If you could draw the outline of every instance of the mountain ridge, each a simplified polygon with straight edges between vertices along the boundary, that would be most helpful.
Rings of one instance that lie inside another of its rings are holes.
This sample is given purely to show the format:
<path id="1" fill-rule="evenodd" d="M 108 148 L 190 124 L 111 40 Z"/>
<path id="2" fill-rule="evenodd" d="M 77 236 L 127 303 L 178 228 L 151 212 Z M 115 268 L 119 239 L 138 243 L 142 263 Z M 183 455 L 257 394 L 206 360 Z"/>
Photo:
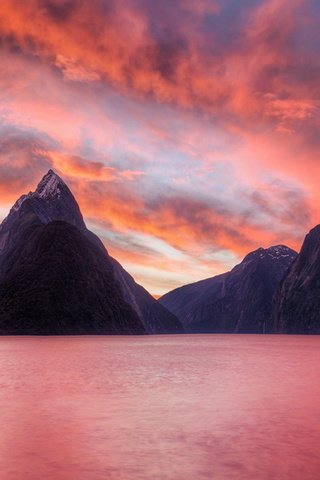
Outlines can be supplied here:
<path id="1" fill-rule="evenodd" d="M 183 324 L 187 332 L 194 333 L 264 333 L 270 320 L 272 312 L 272 299 L 278 285 L 285 272 L 291 263 L 298 254 L 288 247 L 283 245 L 276 245 L 266 249 L 260 248 L 246 255 L 242 261 L 228 272 L 180 287 L 168 293 L 159 299 L 162 304 L 176 315 Z"/>
<path id="2" fill-rule="evenodd" d="M 66 183 L 53 170 L 49 170 L 39 182 L 34 192 L 22 195 L 14 204 L 0 226 L 0 333 L 5 331 L 4 324 L 10 316 L 13 332 L 20 330 L 14 327 L 16 317 L 21 317 L 22 313 L 36 307 L 25 293 L 30 289 L 36 295 L 33 283 L 41 285 L 41 277 L 46 288 L 60 276 L 48 256 L 52 272 L 37 271 L 37 276 L 28 258 L 28 254 L 38 262 L 37 251 L 45 258 L 42 242 L 50 249 L 47 237 L 55 238 L 55 256 L 60 261 L 69 245 L 57 241 L 57 231 L 80 251 L 85 252 L 82 259 L 70 250 L 69 257 L 74 259 L 74 269 L 80 271 L 79 278 L 72 277 L 72 269 L 67 256 L 65 262 L 70 267 L 66 274 L 72 281 L 66 287 L 75 300 L 76 310 L 80 316 L 81 299 L 72 288 L 79 280 L 78 289 L 84 299 L 89 293 L 88 303 L 93 302 L 91 324 L 86 326 L 81 325 L 78 330 L 89 328 L 90 333 L 181 333 L 185 331 L 192 333 L 320 333 L 320 266 L 320 224 L 313 228 L 306 237 L 299 254 L 285 245 L 276 245 L 266 248 L 261 247 L 247 254 L 240 263 L 227 272 L 179 287 L 156 300 L 110 255 L 101 240 L 87 228 L 76 200 Z M 60 323 L 61 332 L 69 333 L 77 328 L 65 300 L 64 307 L 65 315 L 69 315 L 72 326 Z M 116 302 L 108 298 L 94 300 L 94 288 L 100 292 L 107 291 L 108 282 Z M 92 286 L 85 271 L 90 271 L 90 265 L 94 267 L 92 271 L 94 280 Z M 11 301 L 8 291 L 14 292 L 17 310 Z M 109 319 L 108 327 L 100 321 L 103 316 Z M 18 279 L 28 278 L 28 283 L 22 284 Z M 130 320 L 128 324 L 123 316 L 124 311 Z M 40 318 L 42 309 L 38 308 L 36 315 Z M 118 317 L 119 328 L 112 322 Z M 38 299 L 39 306 L 43 300 L 40 295 Z M 83 284 L 87 285 L 87 291 L 82 290 Z M 52 303 L 52 313 L 57 306 Z M 31 331 L 33 327 L 31 322 L 28 327 Z M 26 301 L 19 304 L 21 297 Z M 64 299 L 64 292 L 58 288 Z M 44 302 L 44 311 L 48 305 Z M 25 252 L 25 259 L 20 252 Z"/>
<path id="3" fill-rule="evenodd" d="M 274 302 L 273 321 L 271 332 L 303 334 L 320 334 L 320 225 L 316 225 L 306 236 L 299 254 L 295 261 L 291 266 L 286 275 L 280 284 Z"/>
<path id="4" fill-rule="evenodd" d="M 66 184 L 53 170 L 49 170 L 38 184 L 35 191 L 22 196 L 17 200 L 0 227 L 0 281 L 3 280 L 9 269 L 8 261 L 11 251 L 16 244 L 20 244 L 20 237 L 24 235 L 24 230 L 32 223 L 39 222 L 44 225 L 57 221 L 61 221 L 73 226 L 107 257 L 112 266 L 114 278 L 118 283 L 124 299 L 131 306 L 142 322 L 147 333 L 181 333 L 183 330 L 181 325 L 174 315 L 158 304 L 148 292 L 137 284 L 129 274 L 123 269 L 119 263 L 108 254 L 107 250 L 101 241 L 94 233 L 87 229 L 80 210 L 75 198 Z"/>
<path id="5" fill-rule="evenodd" d="M 55 221 L 45 224 L 35 220 L 24 230 L 21 240 L 11 252 L 8 261 L 8 270 L 4 279 L 0 284 L 0 334 L 13 335 L 66 335 L 89 334 L 146 334 L 143 324 L 128 303 L 123 299 L 119 286 L 115 280 L 109 259 L 96 247 L 74 226 L 65 222 Z"/>

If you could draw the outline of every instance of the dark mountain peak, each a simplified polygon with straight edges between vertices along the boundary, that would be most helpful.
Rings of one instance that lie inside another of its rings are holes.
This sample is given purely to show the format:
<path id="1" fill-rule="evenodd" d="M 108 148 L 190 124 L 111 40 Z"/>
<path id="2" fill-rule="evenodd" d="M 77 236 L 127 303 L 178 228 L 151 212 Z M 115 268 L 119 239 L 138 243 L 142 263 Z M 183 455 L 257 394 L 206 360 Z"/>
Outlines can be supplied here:
<path id="1" fill-rule="evenodd" d="M 54 197 L 60 198 L 62 191 L 67 189 L 71 193 L 64 181 L 51 169 L 44 176 L 38 185 L 33 195 L 38 196 L 41 198 L 45 198 Z"/>
<path id="2" fill-rule="evenodd" d="M 292 333 L 300 334 L 305 333 L 320 334 L 320 225 L 316 225 L 306 236 L 299 254 L 281 283 L 276 296 L 273 318 L 274 322 L 273 327 L 273 332 Z"/>
<path id="3" fill-rule="evenodd" d="M 281 261 L 287 260 L 291 262 L 296 258 L 297 252 L 288 247 L 284 245 L 276 245 L 265 249 L 261 247 L 254 251 L 249 253 L 244 259 L 242 263 L 244 264 L 249 262 L 254 261 L 265 259 L 273 261 L 278 260 L 283 260 Z"/>
<path id="4" fill-rule="evenodd" d="M 181 287 L 163 296 L 160 300 L 162 304 L 178 317 L 188 332 L 201 333 L 213 332 L 220 333 L 264 333 L 268 327 L 271 318 L 272 302 L 273 296 L 281 280 L 298 253 L 283 245 L 277 245 L 266 249 L 260 248 L 248 254 L 241 263 L 237 265 L 230 271 L 214 277 Z"/>
<path id="5" fill-rule="evenodd" d="M 19 198 L 11 209 L 8 216 L 2 223 L 0 227 L 0 254 L 2 250 L 10 237 L 5 233 L 11 231 L 16 223 L 18 227 L 26 213 L 35 215 L 42 223 L 46 224 L 52 221 L 64 221 L 73 225 L 83 231 L 86 227 L 78 205 L 72 193 L 66 184 L 51 168 L 43 177 L 37 186 L 36 190 L 23 195 Z"/>
<path id="6" fill-rule="evenodd" d="M 304 263 L 307 262 L 308 264 L 317 263 L 318 259 L 320 255 L 320 225 L 317 225 L 309 231 L 309 232 L 306 236 L 299 254 L 299 266 L 305 266 Z"/>
<path id="7" fill-rule="evenodd" d="M 33 232 L 40 231 L 47 232 L 48 236 L 57 237 L 57 233 L 61 234 L 62 241 L 54 251 L 54 257 L 63 259 L 57 267 L 43 264 L 45 271 L 52 269 L 53 273 L 66 288 L 66 291 L 71 292 L 72 286 L 68 284 L 68 276 L 73 271 L 78 272 L 84 305 L 86 296 L 81 286 L 86 284 L 88 288 L 97 280 L 97 285 L 101 285 L 95 277 L 101 277 L 106 270 L 110 270 L 108 276 L 110 284 L 116 283 L 115 290 L 119 293 L 118 307 L 122 301 L 129 305 L 148 333 L 179 333 L 183 331 L 182 327 L 177 318 L 154 300 L 149 293 L 136 283 L 117 261 L 111 258 L 102 242 L 94 233 L 87 229 L 78 205 L 72 193 L 64 181 L 51 168 L 40 181 L 35 191 L 21 196 L 13 206 L 8 216 L 0 226 L 0 285 L 4 285 L 2 293 L 3 305 L 9 316 L 9 299 L 6 295 L 10 284 L 5 282 L 11 274 L 13 262 L 12 258 L 17 258 L 17 279 L 26 278 L 22 275 L 24 270 L 24 257 L 26 252 L 25 243 L 34 249 L 33 253 L 37 252 L 37 243 L 31 243 Z M 45 272 L 32 270 L 30 265 L 30 284 L 34 292 L 33 302 L 42 305 L 37 290 L 42 291 L 42 279 Z M 86 245 L 88 256 L 88 261 L 85 266 L 80 257 L 76 259 L 68 271 L 63 265 L 65 258 L 71 255 L 72 249 L 79 250 Z M 112 301 L 106 289 L 105 293 L 100 288 L 100 303 L 107 306 Z M 76 307 L 81 297 L 73 289 L 70 298 L 70 304 Z M 29 293 L 23 296 L 18 281 L 13 286 L 18 293 L 15 301 L 18 302 L 18 298 L 28 298 Z M 96 266 L 95 258 L 99 257 L 99 263 L 104 263 L 102 270 Z M 13 305 L 10 309 L 14 317 L 15 309 Z M 0 290 L 0 319 L 1 317 L 1 288 Z M 77 278 L 70 277 L 72 282 L 76 282 Z M 22 310 L 24 302 L 19 300 Z M 76 243 L 76 237 L 83 240 Z M 69 230 L 68 225 L 76 228 Z M 63 226 L 56 222 L 63 222 Z M 68 253 L 64 258 L 64 251 Z M 65 302 L 66 311 L 69 311 Z M 45 245 L 50 245 L 50 240 Z M 18 252 L 24 252 L 21 256 Z"/>
<path id="8" fill-rule="evenodd" d="M 271 246 L 265 250 L 266 253 L 270 258 L 275 260 L 280 259 L 284 259 L 286 258 L 292 261 L 296 258 L 297 254 L 298 253 L 294 250 L 285 245 L 279 245 Z"/>
<path id="9" fill-rule="evenodd" d="M 318 226 L 313 227 L 306 236 L 305 239 L 305 244 L 306 242 L 309 247 L 312 245 L 314 247 L 319 244 L 320 244 L 320 225 L 316 225 Z"/>
<path id="10" fill-rule="evenodd" d="M 309 234 L 315 234 L 320 236 L 320 224 L 318 224 L 309 231 Z"/>
<path id="11" fill-rule="evenodd" d="M 30 199 L 39 198 L 45 199 L 54 197 L 61 198 L 61 191 L 68 192 L 72 195 L 68 187 L 63 181 L 54 171 L 50 169 L 43 177 L 37 186 L 36 190 L 33 192 L 31 191 L 27 194 L 23 194 L 15 203 L 11 209 L 8 216 L 3 223 L 5 223 L 10 216 L 15 212 L 19 211 L 24 202 Z"/>

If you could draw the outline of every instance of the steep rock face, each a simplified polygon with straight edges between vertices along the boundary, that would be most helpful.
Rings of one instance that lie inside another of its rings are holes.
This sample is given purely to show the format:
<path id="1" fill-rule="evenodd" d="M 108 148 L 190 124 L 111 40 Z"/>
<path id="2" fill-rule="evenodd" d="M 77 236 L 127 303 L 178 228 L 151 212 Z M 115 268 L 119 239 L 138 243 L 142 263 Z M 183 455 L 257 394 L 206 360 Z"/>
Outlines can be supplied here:
<path id="1" fill-rule="evenodd" d="M 10 211 L 8 217 L 4 220 L 0 226 L 0 278 L 2 270 L 2 263 L 12 247 L 18 239 L 23 226 L 29 222 L 29 217 L 34 214 L 39 221 L 44 224 L 57 220 L 61 220 L 75 226 L 81 230 L 86 228 L 78 205 L 70 190 L 60 177 L 50 169 L 38 185 L 36 191 L 30 193 L 19 198 Z"/>
<path id="2" fill-rule="evenodd" d="M 202 333 L 210 332 L 221 333 L 263 333 L 268 329 L 271 316 L 273 296 L 281 280 L 297 254 L 286 246 L 279 245 L 265 249 L 261 248 L 247 255 L 241 263 L 228 272 L 224 274 L 181 287 L 163 296 L 159 301 L 179 318 L 187 332 Z"/>
<path id="3" fill-rule="evenodd" d="M 282 281 L 275 297 L 272 332 L 277 333 L 314 334 L 320 334 L 320 224 L 309 232 L 304 241 L 300 253 Z"/>
<path id="4" fill-rule="evenodd" d="M 0 281 L 4 279 L 5 273 L 8 269 L 8 260 L 16 245 L 21 245 L 21 238 L 24 234 L 25 229 L 39 223 L 45 225 L 55 221 L 62 221 L 74 226 L 96 247 L 100 249 L 112 266 L 115 279 L 119 282 L 122 295 L 135 311 L 143 324 L 147 333 L 179 333 L 183 331 L 181 324 L 175 316 L 159 305 L 148 292 L 138 285 L 116 260 L 109 256 L 103 244 L 96 235 L 87 229 L 75 198 L 63 180 L 50 169 L 37 187 L 35 191 L 21 197 L 12 208 L 8 216 L 0 226 Z"/>
<path id="5" fill-rule="evenodd" d="M 143 334 L 145 330 L 140 320 L 134 311 L 124 300 L 118 284 L 115 280 L 110 260 L 75 227 L 64 222 L 55 221 L 44 225 L 35 217 L 22 233 L 18 242 L 7 258 L 7 269 L 0 285 L 0 334 L 24 334 L 41 335 L 80 334 Z"/>

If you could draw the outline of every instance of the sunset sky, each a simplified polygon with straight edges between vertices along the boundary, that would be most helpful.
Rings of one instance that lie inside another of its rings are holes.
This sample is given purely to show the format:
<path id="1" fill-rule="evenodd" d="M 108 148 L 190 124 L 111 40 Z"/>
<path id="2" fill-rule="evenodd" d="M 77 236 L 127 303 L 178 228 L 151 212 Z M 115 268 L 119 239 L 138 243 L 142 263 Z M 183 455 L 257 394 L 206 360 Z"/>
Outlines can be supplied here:
<path id="1" fill-rule="evenodd" d="M 250 250 L 279 243 L 298 249 L 306 232 L 320 221 L 320 115 L 320 1 L 314 0 L 0 0 L 0 219 L 5 217 L 14 201 L 22 194 L 34 189 L 43 174 L 51 167 L 68 183 L 79 203 L 88 227 L 98 234 L 111 254 L 143 285 L 154 295 L 159 295 L 180 285 L 215 275 L 231 268 Z"/>

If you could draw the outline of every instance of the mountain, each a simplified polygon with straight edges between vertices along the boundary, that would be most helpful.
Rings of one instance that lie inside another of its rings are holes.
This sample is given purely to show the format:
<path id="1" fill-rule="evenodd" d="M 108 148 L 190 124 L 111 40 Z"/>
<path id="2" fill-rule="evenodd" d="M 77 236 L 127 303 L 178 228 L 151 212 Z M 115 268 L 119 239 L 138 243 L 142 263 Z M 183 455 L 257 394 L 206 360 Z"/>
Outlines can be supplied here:
<path id="1" fill-rule="evenodd" d="M 0 278 L 4 274 L 6 267 L 7 257 L 11 249 L 15 246 L 24 230 L 33 222 L 39 222 L 42 224 L 47 224 L 53 221 L 58 220 L 64 221 L 76 227 L 81 231 L 85 231 L 86 229 L 80 210 L 76 201 L 70 190 L 60 177 L 50 169 L 38 185 L 36 190 L 20 197 L 11 209 L 8 216 L 0 226 Z"/>
<path id="2" fill-rule="evenodd" d="M 145 330 L 142 323 L 134 311 L 124 299 L 118 284 L 114 277 L 110 260 L 75 227 L 67 223 L 58 221 L 43 224 L 35 218 L 24 230 L 7 260 L 8 269 L 0 286 L 0 334 L 20 335 L 27 334 L 37 335 L 82 334 L 143 334 Z"/>
<path id="3" fill-rule="evenodd" d="M 315 334 L 320 334 L 320 224 L 309 232 L 305 239 L 300 252 L 298 256 L 291 266 L 281 283 L 275 297 L 272 331 L 276 333 Z"/>
<path id="4" fill-rule="evenodd" d="M 62 311 L 69 323 L 58 328 L 60 333 L 69 333 L 79 327 L 79 333 L 93 333 L 96 324 L 98 333 L 161 333 L 182 332 L 182 326 L 175 316 L 159 305 L 148 292 L 134 282 L 133 278 L 111 257 L 98 237 L 87 229 L 77 203 L 69 188 L 55 172 L 50 169 L 40 182 L 35 191 L 23 196 L 17 201 L 0 227 L 0 332 L 4 329 L 4 325 L 19 323 L 17 319 L 28 313 L 31 322 L 42 312 L 54 320 L 57 313 L 61 322 Z M 86 320 L 89 324 L 85 327 L 81 322 Z M 54 296 L 50 285 L 56 289 Z M 80 323 L 76 328 L 76 317 Z M 68 305 L 68 297 L 73 303 Z M 59 244 L 58 234 L 62 237 Z M 49 239 L 52 234 L 52 243 Z"/>
<path id="5" fill-rule="evenodd" d="M 271 316 L 273 296 L 283 276 L 298 254 L 286 246 L 279 245 L 265 249 L 261 248 L 248 254 L 240 264 L 234 267 L 231 271 L 214 277 L 181 287 L 170 292 L 159 299 L 160 303 L 167 308 L 179 318 L 187 332 L 200 333 L 263 333 L 268 329 Z"/>

